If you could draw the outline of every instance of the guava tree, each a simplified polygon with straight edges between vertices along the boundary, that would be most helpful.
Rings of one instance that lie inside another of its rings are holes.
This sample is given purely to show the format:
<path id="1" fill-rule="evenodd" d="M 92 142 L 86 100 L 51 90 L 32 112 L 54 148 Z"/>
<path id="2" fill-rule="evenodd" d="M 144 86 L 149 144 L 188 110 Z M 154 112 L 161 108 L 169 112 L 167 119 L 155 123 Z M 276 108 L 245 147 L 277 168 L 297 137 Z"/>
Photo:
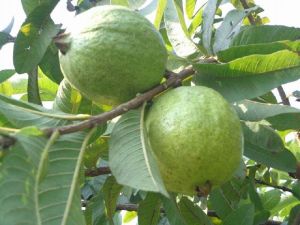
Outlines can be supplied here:
<path id="1" fill-rule="evenodd" d="M 0 71 L 1 90 L 0 99 L 1 144 L 0 157 L 0 225 L 83 225 L 122 224 L 136 218 L 139 225 L 211 225 L 215 224 L 232 225 L 300 225 L 300 147 L 299 142 L 300 110 L 292 107 L 281 85 L 300 79 L 300 28 L 275 25 L 266 25 L 269 19 L 259 16 L 263 10 L 252 0 L 210 0 L 206 2 L 193 0 L 161 0 L 157 1 L 131 0 L 94 1 L 90 0 L 66 1 L 66 9 L 80 16 L 99 5 L 121 5 L 130 9 L 137 16 L 132 18 L 118 14 L 112 17 L 117 20 L 105 27 L 114 36 L 96 36 L 106 47 L 101 54 L 93 55 L 97 41 L 90 46 L 85 46 L 66 60 L 69 49 L 75 46 L 74 41 L 69 45 L 61 41 L 65 31 L 60 24 L 55 24 L 50 15 L 60 0 L 22 0 L 23 9 L 27 16 L 16 37 L 10 34 L 12 23 L 0 33 L 0 47 L 8 43 L 14 43 L 13 61 L 15 67 Z M 147 29 L 140 32 L 142 25 L 116 28 L 119 22 L 134 21 L 140 16 L 161 38 L 163 45 L 154 46 Z M 235 170 L 224 181 L 215 185 L 208 182 L 204 185 L 187 190 L 185 186 L 200 174 L 218 178 L 228 173 L 228 168 Z M 92 33 L 87 39 L 86 33 L 97 31 L 97 26 L 79 33 L 78 47 L 94 38 Z M 93 74 L 104 68 L 111 83 L 97 83 Z M 237 158 L 238 165 L 231 167 L 233 150 L 241 142 L 243 157 Z M 183 91 L 195 86 L 202 86 L 197 89 L 203 105 L 194 107 L 198 100 L 197 96 L 186 95 Z M 87 76 L 75 85 L 63 78 L 80 70 L 80 76 Z M 192 119 L 193 123 L 206 125 L 199 131 L 202 135 L 195 135 L 195 129 L 182 129 Z M 194 148 L 185 148 L 170 157 L 165 156 L 178 146 L 186 146 L 185 142 Z M 163 71 L 162 77 L 152 80 L 151 73 Z M 173 127 L 177 135 L 168 134 L 167 138 L 163 138 L 169 127 Z M 80 27 L 83 23 L 78 16 L 72 27 Z M 238 116 L 239 122 L 230 123 L 232 113 Z M 19 74 L 28 74 L 27 78 L 8 79 Z M 274 89 L 280 92 L 281 100 L 277 100 L 273 93 Z M 232 9 L 224 14 L 224 4 L 230 5 Z M 211 150 L 219 148 L 218 154 L 210 157 Z M 98 62 L 95 67 L 83 66 L 90 62 Z M 83 92 L 77 90 L 86 81 L 87 85 Z M 205 143 L 205 148 L 199 156 L 193 150 L 202 149 Z M 242 142 L 232 140 L 242 133 Z M 156 60 L 161 57 L 167 61 L 160 65 Z M 133 49 L 138 43 L 144 45 L 143 49 Z M 173 109 L 171 105 L 179 102 L 180 108 Z M 150 60 L 142 61 L 144 55 L 151 56 Z M 173 114 L 171 123 L 165 113 Z M 115 54 L 121 42 L 121 54 Z M 115 94 L 120 101 L 109 100 Z M 130 98 L 122 94 L 133 91 Z M 99 89 L 92 86 L 94 82 L 100 85 Z M 127 75 L 122 77 L 115 77 L 118 73 Z M 225 111 L 229 117 L 220 117 Z M 163 124 L 166 130 L 159 131 Z M 143 86 L 150 80 L 149 87 Z M 117 62 L 112 69 L 111 62 Z"/>

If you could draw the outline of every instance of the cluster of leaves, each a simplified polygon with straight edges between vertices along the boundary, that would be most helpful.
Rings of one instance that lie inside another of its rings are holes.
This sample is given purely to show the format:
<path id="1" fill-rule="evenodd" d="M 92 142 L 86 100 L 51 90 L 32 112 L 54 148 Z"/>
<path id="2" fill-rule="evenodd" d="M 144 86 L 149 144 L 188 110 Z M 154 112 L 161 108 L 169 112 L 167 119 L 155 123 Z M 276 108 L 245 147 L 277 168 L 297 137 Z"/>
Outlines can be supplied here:
<path id="1" fill-rule="evenodd" d="M 195 0 L 155 0 L 151 1 L 137 0 L 126 0 L 98 1 L 78 0 L 75 6 L 68 0 L 68 8 L 78 13 L 100 4 L 119 4 L 137 10 L 151 21 L 163 36 L 169 53 L 168 70 L 179 70 L 191 64 L 196 72 L 185 85 L 204 85 L 219 91 L 235 108 L 240 118 L 244 134 L 244 162 L 230 181 L 210 193 L 208 197 L 186 196 L 167 192 L 165 188 L 151 150 L 144 140 L 148 137 L 143 123 L 146 106 L 131 110 L 116 121 L 105 122 L 95 128 L 62 135 L 54 128 L 69 125 L 77 125 L 107 110 L 84 98 L 64 80 L 59 66 L 58 51 L 52 40 L 60 31 L 61 26 L 54 23 L 50 16 L 59 0 L 21 0 L 27 17 L 15 38 L 10 35 L 11 25 L 0 33 L 0 48 L 7 43 L 14 42 L 14 69 L 0 71 L 0 130 L 1 134 L 0 189 L 0 224 L 11 225 L 21 224 L 78 225 L 120 224 L 138 216 L 139 225 L 157 224 L 184 225 L 206 224 L 241 225 L 253 225 L 266 224 L 273 218 L 280 218 L 283 224 L 294 225 L 298 224 L 300 212 L 300 191 L 299 174 L 300 146 L 297 137 L 287 141 L 286 136 L 300 129 L 300 110 L 278 103 L 271 90 L 282 84 L 300 79 L 300 29 L 291 27 L 263 25 L 267 19 L 259 16 L 262 9 L 251 0 L 237 1 L 208 0 L 205 4 Z M 93 177 L 90 172 L 108 166 L 112 173 Z M 8 79 L 16 73 L 28 73 L 28 78 L 15 81 Z M 233 9 L 222 16 L 223 3 L 231 4 Z M 54 102 L 50 110 L 39 105 L 48 101 Z M 209 64 L 203 57 L 215 57 Z M 121 209 L 135 212 L 127 212 L 122 219 Z M 49 136 L 45 135 L 44 130 L 52 128 Z M 7 144 L 6 139 L 14 140 L 11 146 Z"/>

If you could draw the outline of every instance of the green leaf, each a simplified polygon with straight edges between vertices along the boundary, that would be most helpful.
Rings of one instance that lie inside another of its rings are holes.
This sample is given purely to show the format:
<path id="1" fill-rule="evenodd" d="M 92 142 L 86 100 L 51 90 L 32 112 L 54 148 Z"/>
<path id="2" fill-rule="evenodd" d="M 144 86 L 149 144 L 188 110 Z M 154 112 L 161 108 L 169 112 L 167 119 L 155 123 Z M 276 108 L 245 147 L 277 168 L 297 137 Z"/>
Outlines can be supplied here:
<path id="1" fill-rule="evenodd" d="M 253 44 L 234 46 L 222 51 L 219 51 L 217 55 L 218 55 L 218 59 L 222 62 L 228 62 L 238 58 L 240 58 L 251 55 L 258 54 L 262 54 L 264 55 L 273 53 L 279 51 L 284 50 L 288 50 L 298 52 L 300 51 L 300 42 L 299 40 L 295 41 L 291 41 L 287 40 L 286 41 L 282 41 L 267 43 L 257 44 Z"/>
<path id="2" fill-rule="evenodd" d="M 38 72 L 37 68 L 34 68 L 33 71 L 29 72 L 28 73 L 28 81 L 27 90 L 28 102 L 33 103 L 38 105 L 42 105 L 42 104 L 39 91 L 38 78 Z"/>
<path id="3" fill-rule="evenodd" d="M 0 198 L 1 205 L 0 218 L 1 222 L 7 225 L 24 224 L 31 224 L 64 225 L 68 224 L 85 225 L 80 205 L 79 179 L 78 181 L 81 162 L 83 154 L 83 149 L 87 143 L 91 134 L 87 135 L 80 133 L 65 135 L 58 138 L 58 133 L 54 133 L 48 141 L 45 137 L 35 136 L 30 136 L 19 134 L 16 137 L 18 141 L 9 154 L 4 158 L 1 170 L 0 188 L 2 195 Z"/>
<path id="4" fill-rule="evenodd" d="M 215 33 L 214 40 L 213 49 L 215 53 L 219 52 L 221 50 L 228 48 L 232 39 L 238 32 L 241 26 L 243 19 L 250 13 L 254 10 L 256 10 L 256 7 L 253 8 L 245 10 L 237 10 L 235 9 L 228 12 L 225 17 L 223 21 L 216 31 Z"/>
<path id="5" fill-rule="evenodd" d="M 0 49 L 6 44 L 12 41 L 12 38 L 10 34 L 4 32 L 0 32 Z"/>
<path id="6" fill-rule="evenodd" d="M 168 219 L 170 225 L 188 225 L 184 219 L 181 215 L 179 208 L 177 204 L 175 196 L 172 195 L 170 198 L 162 197 L 161 199 L 163 203 L 163 208 L 165 209 L 166 215 Z"/>
<path id="7" fill-rule="evenodd" d="M 61 71 L 59 62 L 58 51 L 56 47 L 52 44 L 48 47 L 48 48 L 44 56 L 39 64 L 39 66 L 42 71 L 47 77 L 53 81 L 58 84 L 63 80 L 63 75 Z"/>
<path id="8" fill-rule="evenodd" d="M 51 4 L 51 5 L 54 9 L 54 6 L 60 1 L 58 0 L 21 0 L 22 5 L 25 12 L 27 16 L 28 15 L 37 7 L 43 4 Z"/>
<path id="9" fill-rule="evenodd" d="M 139 204 L 138 211 L 138 224 L 141 225 L 157 225 L 160 217 L 160 213 L 161 201 L 158 195 L 154 193 L 149 192 L 144 200 Z"/>
<path id="10" fill-rule="evenodd" d="M 270 127 L 256 122 L 246 122 L 242 123 L 244 137 L 247 141 L 255 145 L 262 147 L 271 152 L 279 152 L 284 150 L 285 148 L 282 140 L 278 133 Z"/>
<path id="11" fill-rule="evenodd" d="M 283 84 L 294 81 L 300 78 L 300 67 L 294 68 L 281 70 L 269 73 L 250 76 L 238 77 L 221 77 L 207 76 L 200 73 L 196 74 L 195 81 L 194 81 L 196 85 L 202 85 L 210 87 L 216 90 L 222 94 L 228 101 L 233 102 L 242 100 L 247 99 L 251 99 L 260 96 L 277 87 Z"/>
<path id="12" fill-rule="evenodd" d="M 241 58 L 231 61 L 227 63 L 217 64 L 198 64 L 192 65 L 196 70 L 203 75 L 218 77 L 233 77 L 252 76 L 256 75 L 257 76 L 261 74 L 270 73 L 281 70 L 285 69 L 296 68 L 294 67 L 300 68 L 300 57 L 298 53 L 287 50 L 283 50 L 271 54 L 265 55 L 252 55 Z"/>
<path id="13" fill-rule="evenodd" d="M 222 224 L 223 225 L 253 225 L 254 213 L 254 206 L 251 204 L 247 204 L 242 206 L 236 210 L 230 213 L 224 220 Z"/>
<path id="14" fill-rule="evenodd" d="M 161 22 L 168 0 L 153 0 L 149 2 L 148 3 L 146 6 L 139 10 L 139 12 L 143 15 L 149 20 L 153 23 L 157 30 L 161 29 L 160 28 Z"/>
<path id="15" fill-rule="evenodd" d="M 296 129 L 300 128 L 300 110 L 289 106 L 280 105 L 276 104 L 268 104 L 256 102 L 248 100 L 244 100 L 233 105 L 238 115 L 241 120 L 252 121 L 259 121 L 265 119 L 271 124 L 273 128 L 281 130 L 292 129 Z"/>
<path id="16" fill-rule="evenodd" d="M 195 15 L 193 19 L 192 20 L 191 24 L 189 25 L 188 30 L 191 36 L 192 35 L 193 35 L 198 27 L 199 27 L 202 22 L 203 11 L 203 7 L 201 7 Z"/>
<path id="17" fill-rule="evenodd" d="M 291 211 L 289 217 L 288 221 L 288 225 L 296 225 L 296 223 L 297 222 L 294 222 L 299 220 L 298 216 L 299 218 L 300 210 L 300 204 L 299 204 L 295 206 L 294 206 Z"/>
<path id="18" fill-rule="evenodd" d="M 1 70 L 0 73 L 0 83 L 4 82 L 5 81 L 13 75 L 15 74 L 15 70 L 10 70 L 6 69 L 8 70 Z"/>
<path id="19" fill-rule="evenodd" d="M 89 118 L 89 116 L 83 115 L 73 115 L 55 111 L 53 110 L 46 109 L 40 106 L 20 101 L 7 97 L 3 95 L 0 95 L 0 119 L 3 123 L 5 121 L 10 123 L 16 128 L 20 128 L 34 125 L 40 128 L 53 127 L 65 125 L 77 120 L 81 120 Z"/>
<path id="20" fill-rule="evenodd" d="M 277 189 L 273 189 L 265 192 L 261 192 L 261 194 L 260 194 L 263 205 L 266 210 L 271 210 L 279 204 L 282 192 L 281 191 Z"/>
<path id="21" fill-rule="evenodd" d="M 91 198 L 86 207 L 86 209 L 84 212 L 86 223 L 86 225 L 91 225 L 104 224 L 106 225 L 108 221 L 106 216 L 105 213 L 105 207 L 103 194 L 102 192 L 98 192 L 96 195 Z"/>
<path id="22" fill-rule="evenodd" d="M 132 110 L 122 116 L 120 120 L 115 125 L 111 135 L 109 154 L 109 164 L 113 175 L 115 176 L 118 183 L 142 190 L 148 191 L 159 192 L 167 196 L 169 196 L 165 188 L 162 180 L 153 154 L 147 139 L 144 123 L 144 115 L 145 107 L 142 107 L 142 109 Z"/>
<path id="23" fill-rule="evenodd" d="M 112 0 L 110 1 L 112 5 L 119 5 L 127 7 L 129 6 L 129 4 L 127 0 Z"/>
<path id="24" fill-rule="evenodd" d="M 181 8 L 178 2 L 174 0 L 168 0 L 166 10 L 165 8 L 164 19 L 165 25 L 169 40 L 172 45 L 174 50 L 178 56 L 182 57 L 186 57 L 193 54 L 197 52 L 198 50 L 196 46 L 193 42 L 188 36 L 189 35 L 184 21 L 183 16 Z"/>
<path id="25" fill-rule="evenodd" d="M 234 208 L 231 204 L 230 199 L 226 196 L 221 188 L 216 188 L 211 192 L 210 196 L 209 200 L 210 200 L 214 210 L 215 210 L 218 216 L 223 219 L 224 218 L 226 218 L 234 209 Z"/>
<path id="26" fill-rule="evenodd" d="M 33 10 L 22 25 L 17 36 L 14 47 L 13 59 L 15 68 L 18 73 L 24 73 L 32 71 L 38 64 L 42 59 L 48 47 L 51 42 L 53 37 L 57 34 L 59 27 L 54 24 L 49 15 L 52 10 L 52 5 L 45 4 L 39 6 Z"/>
<path id="27" fill-rule="evenodd" d="M 185 220 L 187 225 L 196 225 L 194 224 L 201 225 L 213 225 L 213 224 L 206 214 L 204 213 L 200 207 L 196 205 L 192 202 L 186 197 L 182 197 L 178 205 L 181 213 Z"/>
<path id="28" fill-rule="evenodd" d="M 234 46 L 245 45 L 261 43 L 266 43 L 279 41 L 286 40 L 296 40 L 300 38 L 300 28 L 289 27 L 280 25 L 262 25 L 260 26 L 247 26 L 243 27 L 243 29 L 233 40 L 231 45 Z"/>
<path id="29" fill-rule="evenodd" d="M 108 148 L 109 150 L 108 141 L 108 137 L 101 137 L 99 138 L 88 146 L 87 147 L 85 150 L 84 159 L 84 166 L 88 169 L 96 168 L 97 163 L 99 159 L 100 158 L 106 160 L 108 160 Z"/>
<path id="30" fill-rule="evenodd" d="M 195 8 L 196 2 L 198 0 L 186 0 L 186 6 L 185 4 L 186 9 L 186 13 L 188 18 L 191 19 L 193 18 Z"/>
<path id="31" fill-rule="evenodd" d="M 296 166 L 297 162 L 295 157 L 290 151 L 286 150 L 281 151 L 277 152 L 272 152 L 265 148 L 261 146 L 253 144 L 246 139 L 245 141 L 244 150 L 244 155 L 249 158 L 257 162 L 273 168 L 287 172 L 295 172 L 296 170 Z"/>
<path id="32" fill-rule="evenodd" d="M 219 5 L 221 2 L 221 0 L 209 0 L 211 1 L 207 1 L 206 6 L 204 9 L 203 13 L 202 32 L 202 43 L 208 54 L 212 54 L 212 41 L 213 27 L 215 15 Z"/>
<path id="33" fill-rule="evenodd" d="M 259 195 L 258 195 L 254 181 L 251 177 L 248 181 L 247 179 L 248 187 L 248 191 L 249 197 L 251 201 L 255 207 L 255 209 L 260 211 L 264 209 L 263 206 L 262 202 Z"/>
<path id="34" fill-rule="evenodd" d="M 103 186 L 102 191 L 103 191 L 106 209 L 106 213 L 109 219 L 112 221 L 113 217 L 113 216 L 115 213 L 117 202 L 121 190 L 123 186 L 117 183 L 115 178 L 113 176 L 109 176 Z M 110 223 L 113 224 L 113 223 L 114 222 Z"/>

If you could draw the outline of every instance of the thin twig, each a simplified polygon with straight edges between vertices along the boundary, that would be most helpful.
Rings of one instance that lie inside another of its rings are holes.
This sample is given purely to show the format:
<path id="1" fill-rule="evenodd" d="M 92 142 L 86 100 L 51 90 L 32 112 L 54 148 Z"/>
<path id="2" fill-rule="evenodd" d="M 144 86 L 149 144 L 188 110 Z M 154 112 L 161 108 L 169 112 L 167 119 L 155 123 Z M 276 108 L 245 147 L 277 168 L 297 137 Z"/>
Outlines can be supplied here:
<path id="1" fill-rule="evenodd" d="M 110 174 L 111 172 L 110 168 L 108 167 L 101 167 L 99 168 L 87 170 L 85 172 L 85 176 L 93 177 L 96 176 Z"/>
<path id="2" fill-rule="evenodd" d="M 256 25 L 255 19 L 251 13 L 250 12 L 248 16 L 247 16 L 249 21 L 251 25 Z M 244 9 L 249 9 L 249 7 L 246 1 L 247 0 L 240 0 L 241 3 Z"/>
<path id="3" fill-rule="evenodd" d="M 293 193 L 293 190 L 289 188 L 284 186 L 274 185 L 261 180 L 255 179 L 254 178 L 255 182 L 255 183 L 267 186 L 272 187 L 276 189 L 279 189 L 283 191 Z"/>
<path id="4" fill-rule="evenodd" d="M 286 94 L 282 86 L 279 86 L 277 89 L 283 104 L 286 105 L 290 105 L 290 103 L 289 99 Z"/>
<path id="5" fill-rule="evenodd" d="M 177 86 L 181 81 L 194 74 L 196 72 L 190 67 L 183 70 L 177 74 L 173 73 L 175 75 L 172 76 L 163 83 L 144 93 L 127 102 L 120 105 L 110 111 L 101 114 L 97 116 L 94 116 L 87 120 L 76 124 L 58 127 L 52 128 L 47 128 L 43 130 L 46 136 L 50 136 L 55 130 L 59 130 L 60 134 L 65 134 L 72 133 L 84 130 L 84 129 L 88 129 L 106 122 L 118 116 L 123 114 L 132 109 L 138 108 L 140 106 L 146 101 L 150 100 L 157 95 L 161 93 L 167 89 L 171 87 Z"/>

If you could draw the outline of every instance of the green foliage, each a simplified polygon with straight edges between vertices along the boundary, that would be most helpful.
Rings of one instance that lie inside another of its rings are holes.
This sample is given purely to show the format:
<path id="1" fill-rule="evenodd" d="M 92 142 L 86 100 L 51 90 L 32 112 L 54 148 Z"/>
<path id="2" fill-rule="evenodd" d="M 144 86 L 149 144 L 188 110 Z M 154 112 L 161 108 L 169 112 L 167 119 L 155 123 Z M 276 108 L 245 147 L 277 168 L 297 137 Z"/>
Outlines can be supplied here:
<path id="1" fill-rule="evenodd" d="M 215 89 L 230 102 L 238 115 L 243 129 L 244 143 L 243 162 L 229 181 L 207 193 L 200 192 L 194 196 L 167 192 L 158 167 L 157 155 L 152 151 L 144 121 L 151 103 L 140 106 L 135 101 L 115 109 L 122 111 L 121 116 L 110 108 L 97 105 L 71 86 L 64 78 L 60 68 L 59 51 L 53 40 L 58 33 L 65 32 L 50 17 L 59 0 L 20 0 L 27 18 L 19 29 L 17 36 L 13 38 L 11 31 L 14 24 L 14 19 L 0 33 L 0 50 L 6 43 L 14 43 L 13 68 L 3 68 L 0 73 L 0 225 L 121 225 L 134 219 L 141 225 L 267 225 L 272 224 L 297 225 L 300 217 L 300 143 L 299 139 L 300 121 L 300 109 L 285 105 L 275 98 L 273 88 L 300 79 L 300 28 L 277 25 L 263 25 L 269 19 L 261 17 L 262 9 L 256 5 L 254 0 L 246 0 L 248 8 L 238 0 L 225 1 L 217 0 L 202 1 L 192 0 L 129 0 L 95 1 L 85 0 L 69 1 L 73 6 L 74 14 L 79 14 L 97 5 L 113 4 L 126 6 L 146 17 L 162 35 L 168 54 L 167 69 L 178 72 L 191 65 L 197 73 L 182 82 L 184 86 L 201 85 Z M 132 85 L 133 81 L 121 76 L 117 84 L 107 85 L 108 90 L 113 86 L 119 89 L 124 82 Z M 233 9 L 226 14 L 222 11 L 224 3 L 232 4 Z M 93 59 L 88 55 L 85 59 L 96 61 L 98 66 L 103 64 L 102 56 Z M 122 61 L 122 72 L 127 70 L 126 57 Z M 133 69 L 140 63 L 138 59 L 130 65 Z M 254 18 L 255 25 L 250 25 L 249 15 Z M 81 70 L 94 72 L 94 68 L 80 68 Z M 197 142 L 188 132 L 189 142 Z M 299 98 L 298 90 L 294 90 L 293 97 Z M 112 68 L 108 67 L 106 76 L 110 75 Z M 111 174 L 102 174 L 102 168 Z M 142 55 L 146 49 L 138 49 Z M 122 42 L 121 38 L 112 42 Z M 206 135 L 216 135 L 215 131 Z M 128 210 L 126 214 L 119 209 Z M 130 42 L 135 39 L 130 35 Z M 182 124 L 177 124 L 178 130 Z M 96 175 L 89 175 L 91 171 Z"/>

